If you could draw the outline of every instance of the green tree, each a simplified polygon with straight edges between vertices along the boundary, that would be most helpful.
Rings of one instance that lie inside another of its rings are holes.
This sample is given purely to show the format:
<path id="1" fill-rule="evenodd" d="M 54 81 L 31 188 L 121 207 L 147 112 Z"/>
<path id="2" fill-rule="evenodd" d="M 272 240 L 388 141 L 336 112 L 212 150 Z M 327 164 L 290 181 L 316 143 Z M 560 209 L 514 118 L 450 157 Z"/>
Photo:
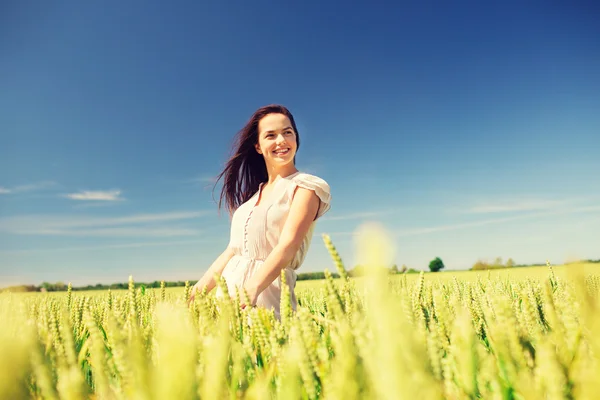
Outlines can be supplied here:
<path id="1" fill-rule="evenodd" d="M 506 267 L 514 267 L 515 265 L 515 263 L 513 259 L 511 258 L 509 258 L 506 263 Z"/>
<path id="2" fill-rule="evenodd" d="M 490 268 L 490 265 L 486 262 L 480 259 L 472 266 L 471 270 L 485 270 Z"/>
<path id="3" fill-rule="evenodd" d="M 437 272 L 444 268 L 444 265 L 442 260 L 438 257 L 437 257 L 429 263 L 429 268 L 431 272 Z"/>

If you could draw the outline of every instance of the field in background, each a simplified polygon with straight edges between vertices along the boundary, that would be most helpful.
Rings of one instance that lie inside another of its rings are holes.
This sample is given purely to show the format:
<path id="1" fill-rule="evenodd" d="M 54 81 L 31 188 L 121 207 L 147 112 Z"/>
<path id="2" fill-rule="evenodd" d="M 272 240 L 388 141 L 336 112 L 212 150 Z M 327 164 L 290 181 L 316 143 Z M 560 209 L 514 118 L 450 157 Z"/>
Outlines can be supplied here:
<path id="1" fill-rule="evenodd" d="M 288 293 L 283 290 L 281 322 L 263 309 L 248 308 L 241 310 L 237 302 L 215 300 L 213 296 L 199 297 L 191 308 L 186 307 L 187 291 L 183 288 L 131 290 L 10 294 L 0 294 L 0 319 L 9 327 L 0 331 L 0 398 L 78 399 L 89 398 L 187 399 L 216 398 L 262 399 L 334 399 L 407 398 L 415 395 L 428 399 L 596 399 L 600 394 L 597 383 L 600 367 L 600 269 L 595 265 L 567 266 L 472 272 L 445 272 L 391 276 L 392 285 L 386 284 L 387 275 L 362 278 L 299 282 L 297 294 L 302 305 L 295 314 L 290 311 Z M 584 280 L 572 279 L 575 271 L 584 272 Z"/>
<path id="2" fill-rule="evenodd" d="M 533 266 L 531 267 L 507 268 L 482 271 L 444 271 L 435 273 L 429 272 L 424 272 L 425 280 L 435 282 L 447 282 L 455 277 L 462 281 L 475 282 L 478 278 L 487 279 L 488 276 L 492 278 L 508 279 L 508 278 L 519 281 L 530 279 L 538 280 L 547 278 L 550 272 L 547 266 Z M 583 263 L 581 264 L 573 264 L 552 266 L 555 274 L 559 277 L 567 278 L 572 272 L 580 272 L 586 274 L 600 274 L 600 263 Z M 306 280 L 297 282 L 296 291 L 300 292 L 308 290 L 319 290 L 325 288 L 325 279 L 321 280 Z M 73 292 L 79 295 L 92 296 L 105 295 L 108 290 L 90 290 L 88 291 L 79 291 Z M 31 293 L 22 293 L 21 296 L 34 296 L 38 295 L 49 296 L 63 296 L 66 292 L 56 292 L 42 293 L 35 292 Z M 165 289 L 168 294 L 183 294 L 186 288 L 182 287 L 170 287 Z M 406 274 L 407 281 L 412 282 L 419 279 L 419 273 L 414 273 L 410 274 Z M 351 280 L 356 281 L 358 287 L 360 287 L 363 277 L 351 278 Z M 128 292 L 126 289 L 110 290 L 116 294 Z M 401 274 L 397 274 L 391 278 L 396 279 L 400 279 L 405 275 Z M 160 289 L 148 288 L 149 292 L 154 291 L 159 294 Z M 338 284 L 342 281 L 335 279 L 333 283 Z"/>
<path id="3" fill-rule="evenodd" d="M 534 266 L 530 267 L 508 268 L 480 271 L 446 271 L 434 273 L 430 272 L 424 272 L 425 280 L 435 282 L 447 282 L 456 278 L 461 281 L 474 282 L 479 278 L 483 279 L 492 278 L 508 279 L 522 281 L 529 279 L 540 280 L 548 277 L 550 273 L 549 268 L 545 266 Z M 566 265 L 552 266 L 554 272 L 558 277 L 566 278 L 571 274 L 576 272 L 586 274 L 600 274 L 600 264 L 596 263 L 583 263 L 581 264 L 570 264 Z M 325 280 L 315 280 L 311 281 L 299 281 L 296 288 L 298 291 L 310 289 L 319 289 L 324 287 Z M 413 282 L 419 279 L 420 274 L 416 273 L 406 274 L 408 282 Z M 397 274 L 392 278 L 400 279 L 404 274 Z M 352 278 L 359 284 L 364 278 Z"/>

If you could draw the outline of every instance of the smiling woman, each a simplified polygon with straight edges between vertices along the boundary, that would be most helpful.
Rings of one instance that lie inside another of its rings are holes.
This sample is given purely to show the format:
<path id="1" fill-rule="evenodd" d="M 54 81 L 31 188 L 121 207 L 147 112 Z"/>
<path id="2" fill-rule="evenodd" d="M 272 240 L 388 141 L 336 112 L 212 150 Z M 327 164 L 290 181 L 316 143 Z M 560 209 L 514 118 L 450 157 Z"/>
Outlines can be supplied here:
<path id="1" fill-rule="evenodd" d="M 227 283 L 228 295 L 235 296 L 236 289 L 247 291 L 251 305 L 262 306 L 273 311 L 278 319 L 282 284 L 280 272 L 284 271 L 286 282 L 289 286 L 292 309 L 296 310 L 297 302 L 295 293 L 296 271 L 304 260 L 311 242 L 316 220 L 330 209 L 331 198 L 329 184 L 319 177 L 299 171 L 295 165 L 295 159 L 300 143 L 298 131 L 293 116 L 287 108 L 279 105 L 270 105 L 258 109 L 239 133 L 235 145 L 235 151 L 218 179 L 225 178 L 219 205 L 225 200 L 232 219 L 229 245 L 193 288 L 190 302 L 194 300 L 196 293 L 204 290 L 208 292 L 216 286 L 214 275 L 222 276 Z M 226 294 L 217 290 L 218 297 Z"/>

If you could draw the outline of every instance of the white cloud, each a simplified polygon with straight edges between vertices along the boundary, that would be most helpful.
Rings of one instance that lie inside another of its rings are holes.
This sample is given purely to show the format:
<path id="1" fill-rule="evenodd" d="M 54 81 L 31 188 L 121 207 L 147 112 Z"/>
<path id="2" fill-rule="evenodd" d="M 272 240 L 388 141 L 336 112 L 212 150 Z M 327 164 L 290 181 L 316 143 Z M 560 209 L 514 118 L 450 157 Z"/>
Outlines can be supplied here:
<path id="1" fill-rule="evenodd" d="M 10 188 L 0 186 L 0 194 L 15 194 L 34 191 L 39 190 L 46 188 L 55 186 L 57 184 L 53 181 L 42 181 L 37 183 L 27 184 L 21 185 Z"/>
<path id="2" fill-rule="evenodd" d="M 467 211 L 471 213 L 494 213 L 509 212 L 528 211 L 548 209 L 552 209 L 565 204 L 565 201 L 547 200 L 523 200 L 519 201 L 491 204 L 485 204 L 472 207 Z"/>
<path id="3" fill-rule="evenodd" d="M 121 190 L 112 190 L 108 191 L 82 191 L 78 193 L 70 193 L 63 196 L 74 200 L 80 200 L 103 201 L 119 201 L 124 199 L 120 198 Z"/>
<path id="4" fill-rule="evenodd" d="M 584 207 L 566 208 L 558 209 L 534 213 L 522 214 L 509 217 L 497 218 L 466 222 L 446 225 L 398 230 L 395 232 L 396 236 L 412 236 L 445 231 L 451 231 L 469 228 L 502 223 L 518 220 L 546 217 L 579 213 L 593 213 L 600 212 L 600 206 L 582 206 Z"/>
<path id="5" fill-rule="evenodd" d="M 442 225 L 429 227 L 415 228 L 403 230 L 398 230 L 396 233 L 397 236 L 413 236 L 444 231 L 450 231 L 473 227 L 502 223 L 532 217 L 530 214 L 526 216 L 520 216 L 501 218 L 483 220 L 470 222 L 446 225 Z"/>
<path id="6" fill-rule="evenodd" d="M 70 235 L 93 236 L 141 236 L 164 237 L 198 235 L 200 231 L 192 229 L 162 225 L 158 226 L 152 224 L 189 220 L 201 217 L 208 214 L 208 211 L 180 211 L 173 212 L 150 214 L 137 214 L 125 216 L 111 217 L 61 215 L 26 215 L 0 218 L 0 232 L 21 235 Z M 131 225 L 139 225 L 132 228 Z"/>
<path id="7" fill-rule="evenodd" d="M 370 212 L 361 212 L 345 214 L 337 215 L 326 215 L 321 218 L 321 220 L 335 221 L 344 220 L 362 219 L 380 217 L 392 213 L 392 211 L 372 211 Z"/>
<path id="8" fill-rule="evenodd" d="M 164 246 L 173 246 L 191 244 L 197 244 L 202 241 L 198 239 L 188 240 L 168 241 L 133 242 L 129 243 L 113 244 L 93 246 L 56 247 L 48 248 L 18 249 L 20 250 L 0 250 L 0 255 L 28 254 L 33 253 L 60 252 L 86 251 L 110 249 L 135 248 L 155 247 Z M 206 240 L 202 240 L 203 243 Z"/>
<path id="9" fill-rule="evenodd" d="M 86 229 L 46 229 L 24 230 L 19 231 L 19 234 L 26 235 L 68 236 L 107 237 L 128 237 L 132 236 L 139 237 L 163 237 L 186 236 L 195 236 L 201 233 L 201 231 L 194 229 L 163 227 L 154 228 L 142 227 L 116 227 L 114 228 Z"/>
<path id="10" fill-rule="evenodd" d="M 591 201 L 593 199 L 587 198 L 550 199 L 536 198 L 521 196 L 517 198 L 500 200 L 496 199 L 491 201 L 483 202 L 461 210 L 461 213 L 478 214 L 505 213 L 515 212 L 534 211 L 548 210 L 557 209 L 565 206 L 583 202 Z"/>

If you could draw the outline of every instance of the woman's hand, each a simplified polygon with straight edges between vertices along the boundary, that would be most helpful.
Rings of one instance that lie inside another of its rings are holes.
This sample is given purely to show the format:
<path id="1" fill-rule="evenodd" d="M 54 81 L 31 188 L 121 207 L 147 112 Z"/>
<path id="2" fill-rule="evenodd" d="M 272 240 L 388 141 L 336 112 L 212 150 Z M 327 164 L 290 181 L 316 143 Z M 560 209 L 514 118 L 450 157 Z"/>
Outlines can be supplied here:
<path id="1" fill-rule="evenodd" d="M 200 291 L 200 285 L 199 287 L 200 282 L 199 280 L 193 287 L 192 287 L 189 299 L 188 300 L 188 307 L 193 303 L 195 299 L 196 293 Z"/>
<path id="2" fill-rule="evenodd" d="M 250 304 L 246 304 L 246 303 L 242 301 L 240 305 L 241 309 L 245 309 L 247 307 L 255 307 L 257 302 L 258 296 L 259 294 L 257 288 L 252 286 L 247 286 L 243 288 L 246 292 L 248 297 L 249 303 Z"/>
<path id="3" fill-rule="evenodd" d="M 225 268 L 230 259 L 234 256 L 234 251 L 228 246 L 213 263 L 199 281 L 196 283 L 192 289 L 188 305 L 193 302 L 197 293 L 203 291 L 206 287 L 206 293 L 209 293 L 216 285 L 215 276 L 220 276 Z"/>
<path id="4" fill-rule="evenodd" d="M 206 286 L 207 285 L 203 282 L 204 278 L 200 280 L 191 288 L 190 295 L 188 302 L 188 306 L 193 303 L 197 295 L 202 293 L 202 292 Z M 208 294 L 208 289 L 207 292 Z"/>

